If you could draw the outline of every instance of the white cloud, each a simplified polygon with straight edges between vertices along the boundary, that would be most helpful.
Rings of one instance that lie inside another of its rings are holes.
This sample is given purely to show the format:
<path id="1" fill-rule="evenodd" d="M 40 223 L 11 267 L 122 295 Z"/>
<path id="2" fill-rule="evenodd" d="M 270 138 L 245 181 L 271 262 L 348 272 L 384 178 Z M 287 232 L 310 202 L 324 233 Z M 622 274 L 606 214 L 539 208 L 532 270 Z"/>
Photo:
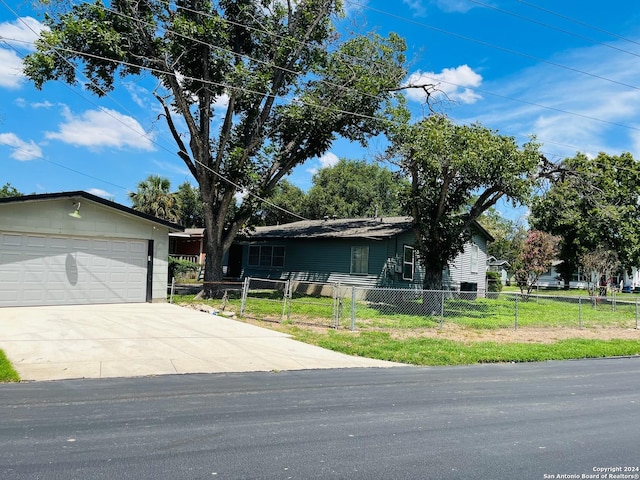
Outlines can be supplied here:
<path id="1" fill-rule="evenodd" d="M 4 145 L 12 148 L 13 150 L 10 157 L 20 161 L 27 161 L 42 158 L 42 150 L 32 141 L 26 142 L 13 133 L 0 133 L 0 145 Z"/>
<path id="2" fill-rule="evenodd" d="M 636 106 L 640 103 L 640 90 L 626 85 L 636 85 L 640 74 L 640 63 L 629 60 L 629 55 L 623 52 L 614 53 L 604 45 L 566 51 L 553 59 L 554 65 L 543 63 L 515 73 L 511 76 L 483 85 L 483 90 L 500 94 L 498 98 L 485 95 L 487 102 L 477 102 L 477 110 L 465 113 L 466 119 L 457 118 L 461 122 L 478 121 L 507 135 L 515 136 L 523 142 L 526 135 L 535 134 L 545 154 L 555 159 L 573 156 L 579 151 L 594 156 L 601 151 L 614 155 L 627 151 L 635 155 L 640 153 L 638 126 L 640 119 Z M 555 65 L 565 65 L 569 68 L 559 68 Z"/>
<path id="3" fill-rule="evenodd" d="M 0 87 L 11 88 L 16 88 L 20 87 L 25 78 L 22 72 L 22 59 L 13 48 L 19 51 L 33 51 L 34 47 L 33 43 L 37 38 L 40 32 L 46 27 L 35 19 L 31 17 L 22 17 L 13 22 L 4 22 L 0 23 L 0 36 L 5 44 L 9 44 L 12 48 L 0 48 Z"/>
<path id="4" fill-rule="evenodd" d="M 411 74 L 405 83 L 405 86 L 414 85 L 434 85 L 439 91 L 434 94 L 436 98 L 444 94 L 450 99 L 454 101 L 466 104 L 471 104 L 476 102 L 483 97 L 472 89 L 479 86 L 483 80 L 482 76 L 475 72 L 467 65 L 462 65 L 455 68 L 445 68 L 439 73 L 418 71 Z M 426 95 L 424 91 L 416 88 L 406 90 L 407 96 L 410 100 L 421 102 L 426 101 Z"/>
<path id="5" fill-rule="evenodd" d="M 190 171 L 182 160 L 174 161 L 176 162 L 154 160 L 153 162 L 160 170 L 164 171 L 185 176 L 191 175 Z"/>
<path id="6" fill-rule="evenodd" d="M 60 124 L 58 132 L 46 132 L 46 138 L 58 140 L 76 146 L 93 148 L 110 147 L 150 151 L 154 150 L 151 133 L 145 132 L 141 125 L 133 118 L 113 110 L 103 108 L 99 110 L 89 110 L 75 117 L 67 108 L 63 112 L 66 121 Z"/>
<path id="7" fill-rule="evenodd" d="M 11 88 L 11 89 L 20 87 L 25 78 L 22 72 L 22 62 L 21 60 L 14 51 L 0 48 L 0 87 Z"/>
<path id="8" fill-rule="evenodd" d="M 407 5 L 413 12 L 415 16 L 426 16 L 426 7 L 424 4 L 423 0 L 403 0 L 403 3 Z"/>
<path id="9" fill-rule="evenodd" d="M 338 163 L 339 161 L 339 157 L 334 154 L 330 152 L 329 152 L 319 158 L 319 161 L 321 165 L 321 168 L 328 168 L 332 167 Z"/>
<path id="10" fill-rule="evenodd" d="M 36 49 L 33 44 L 42 30 L 48 28 L 32 17 L 22 17 L 13 22 L 6 22 L 0 23 L 0 37 L 7 43 L 20 49 L 26 49 L 32 51 Z"/>
<path id="11" fill-rule="evenodd" d="M 436 0 L 436 4 L 439 8 L 445 12 L 450 13 L 465 13 L 476 6 L 469 0 Z"/>
<path id="12" fill-rule="evenodd" d="M 116 196 L 104 190 L 95 188 L 94 188 L 87 190 L 88 193 L 107 199 L 112 199 Z"/>

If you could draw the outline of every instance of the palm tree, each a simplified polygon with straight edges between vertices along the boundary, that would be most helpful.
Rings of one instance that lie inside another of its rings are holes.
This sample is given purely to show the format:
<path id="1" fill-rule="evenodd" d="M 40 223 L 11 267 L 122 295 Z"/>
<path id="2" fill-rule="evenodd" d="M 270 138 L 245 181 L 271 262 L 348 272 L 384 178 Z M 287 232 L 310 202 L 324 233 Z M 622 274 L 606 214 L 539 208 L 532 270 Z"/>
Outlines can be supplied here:
<path id="1" fill-rule="evenodd" d="M 170 193 L 170 180 L 153 174 L 147 177 L 147 179 L 138 183 L 137 192 L 129 192 L 129 197 L 135 210 L 170 221 L 175 222 L 179 219 L 178 207 L 175 200 L 174 195 Z"/>

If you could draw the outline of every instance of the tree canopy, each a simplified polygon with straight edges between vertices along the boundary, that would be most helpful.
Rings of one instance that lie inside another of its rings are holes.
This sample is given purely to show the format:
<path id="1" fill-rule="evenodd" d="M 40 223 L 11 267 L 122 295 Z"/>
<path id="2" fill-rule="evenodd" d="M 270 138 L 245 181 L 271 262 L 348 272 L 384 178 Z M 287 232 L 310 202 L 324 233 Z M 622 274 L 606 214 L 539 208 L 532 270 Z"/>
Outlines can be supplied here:
<path id="1" fill-rule="evenodd" d="M 47 17 L 36 51 L 25 59 L 25 73 L 39 87 L 49 80 L 61 80 L 74 85 L 79 67 L 90 81 L 85 87 L 99 96 L 117 87 L 116 76 L 148 74 L 158 80 L 155 95 L 180 158 L 197 180 L 203 203 L 207 233 L 205 281 L 208 286 L 222 277 L 222 259 L 235 237 L 258 208 L 261 201 L 290 170 L 306 160 L 324 154 L 337 136 L 364 143 L 369 135 L 380 133 L 386 124 L 381 117 L 384 108 L 397 94 L 405 75 L 404 40 L 392 33 L 386 38 L 373 34 L 340 40 L 331 19 L 342 10 L 340 0 L 302 0 L 295 2 L 257 2 L 253 0 L 182 0 L 177 2 L 117 0 L 72 5 L 60 18 Z M 229 219 L 238 192 L 245 192 L 242 203 Z"/>
<path id="2" fill-rule="evenodd" d="M 514 203 L 527 201 L 540 177 L 541 156 L 536 143 L 532 140 L 520 148 L 512 137 L 503 136 L 479 124 L 467 125 L 457 125 L 443 115 L 434 115 L 414 124 L 406 124 L 395 129 L 391 136 L 392 144 L 388 152 L 410 179 L 411 184 L 405 197 L 407 207 L 413 217 L 417 236 L 416 246 L 419 253 L 419 259 L 425 267 L 424 287 L 429 290 L 442 288 L 442 271 L 463 249 L 470 236 L 473 223 L 500 199 L 505 198 Z"/>
<path id="3" fill-rule="evenodd" d="M 0 189 L 0 198 L 22 196 L 22 193 L 18 191 L 18 190 L 9 183 L 5 183 Z"/>
<path id="4" fill-rule="evenodd" d="M 305 203 L 304 216 L 313 219 L 321 219 L 326 216 L 336 216 L 340 218 L 355 218 L 379 216 L 395 216 L 403 214 L 401 195 L 409 184 L 400 172 L 395 173 L 375 163 L 368 163 L 363 160 L 350 161 L 342 158 L 336 165 L 319 170 L 313 177 L 313 186 L 309 189 Z"/>
<path id="5" fill-rule="evenodd" d="M 615 251 L 623 267 L 629 268 L 640 264 L 640 209 L 638 205 L 640 197 L 640 166 L 628 152 L 618 156 L 601 153 L 594 159 L 581 154 L 564 160 L 562 166 L 566 173 L 558 177 L 544 194 L 536 198 L 532 203 L 530 224 L 535 228 L 561 237 L 559 256 L 563 262 L 559 267 L 566 285 L 580 265 L 580 257 L 599 249 Z"/>
<path id="6" fill-rule="evenodd" d="M 175 222 L 179 221 L 179 215 L 177 205 L 174 196 L 170 191 L 170 180 L 153 174 L 147 177 L 147 179 L 138 183 L 137 192 L 129 192 L 129 197 L 135 210 L 170 221 Z"/>

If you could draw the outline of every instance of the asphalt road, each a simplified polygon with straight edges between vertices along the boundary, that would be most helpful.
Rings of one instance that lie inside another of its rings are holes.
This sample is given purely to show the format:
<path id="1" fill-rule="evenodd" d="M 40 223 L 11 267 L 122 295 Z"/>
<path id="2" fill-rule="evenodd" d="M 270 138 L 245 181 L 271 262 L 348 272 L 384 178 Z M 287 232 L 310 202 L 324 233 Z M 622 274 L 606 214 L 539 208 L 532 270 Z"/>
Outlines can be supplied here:
<path id="1" fill-rule="evenodd" d="M 180 375 L 127 379 L 72 380 L 0 385 L 0 479 L 301 479 L 324 478 L 347 479 L 471 479 L 638 478 L 640 463 L 640 358 L 524 364 L 486 365 L 462 367 L 326 370 L 267 373 Z"/>

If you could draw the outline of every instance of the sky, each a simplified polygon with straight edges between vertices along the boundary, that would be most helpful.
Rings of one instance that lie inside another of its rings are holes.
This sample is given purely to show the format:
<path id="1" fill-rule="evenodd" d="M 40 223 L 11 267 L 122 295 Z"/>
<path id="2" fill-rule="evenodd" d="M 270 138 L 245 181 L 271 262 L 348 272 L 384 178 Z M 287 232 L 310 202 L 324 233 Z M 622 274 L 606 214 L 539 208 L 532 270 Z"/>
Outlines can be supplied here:
<path id="1" fill-rule="evenodd" d="M 593 157 L 602 151 L 614 156 L 627 151 L 640 160 L 640 9 L 629 0 L 611 0 L 603 4 L 594 0 L 403 0 L 345 0 L 347 14 L 341 26 L 342 31 L 397 33 L 407 41 L 408 83 L 436 83 L 442 92 L 435 107 L 459 124 L 480 123 L 523 144 L 535 134 L 543 153 L 554 162 L 581 152 Z M 84 190 L 129 206 L 128 192 L 135 191 L 138 183 L 152 173 L 168 178 L 175 190 L 185 180 L 197 185 L 184 164 L 175 154 L 175 148 L 152 94 L 155 83 L 143 78 L 130 77 L 119 80 L 117 89 L 107 97 L 97 98 L 80 85 L 72 87 L 60 82 L 48 82 L 40 92 L 22 73 L 22 58 L 33 50 L 32 41 L 42 28 L 43 9 L 33 9 L 28 1 L 0 0 L 0 187 L 7 182 L 26 194 Z M 288 179 L 305 191 L 312 185 L 312 175 L 321 168 L 334 165 L 339 158 L 372 160 L 385 146 L 383 139 L 375 138 L 366 149 L 338 139 L 324 156 L 311 159 L 293 171 Z M 416 120 L 425 115 L 424 100 L 417 91 L 408 91 L 408 103 Z M 512 209 L 502 203 L 497 207 L 508 219 L 521 220 L 527 208 Z"/>

